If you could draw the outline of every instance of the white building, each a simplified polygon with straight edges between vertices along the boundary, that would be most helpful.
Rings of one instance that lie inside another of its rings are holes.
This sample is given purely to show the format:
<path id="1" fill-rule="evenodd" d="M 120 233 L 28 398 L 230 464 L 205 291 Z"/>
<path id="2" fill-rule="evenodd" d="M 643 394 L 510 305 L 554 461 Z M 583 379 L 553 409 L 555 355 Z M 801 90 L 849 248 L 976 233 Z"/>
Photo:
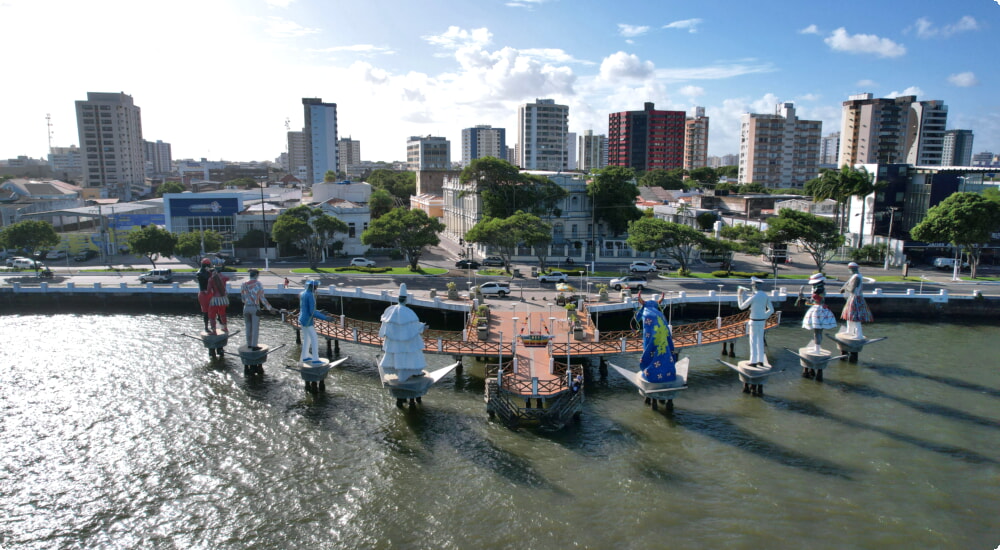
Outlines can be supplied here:
<path id="1" fill-rule="evenodd" d="M 488 156 L 506 160 L 507 150 L 505 128 L 494 128 L 489 125 L 478 125 L 471 128 L 462 129 L 462 166 L 468 166 L 472 160 Z"/>
<path id="2" fill-rule="evenodd" d="M 557 105 L 553 99 L 536 99 L 536 103 L 528 103 L 520 106 L 518 112 L 518 121 L 517 166 L 527 170 L 538 170 L 558 172 L 568 168 L 567 136 L 568 132 L 568 105 Z"/>
<path id="3" fill-rule="evenodd" d="M 337 107 L 335 103 L 323 103 L 320 98 L 303 98 L 305 127 L 303 131 L 304 135 L 304 144 L 307 160 L 306 184 L 310 185 L 323 181 L 327 171 L 338 172 Z"/>
<path id="4" fill-rule="evenodd" d="M 776 114 L 761 114 L 747 113 L 742 116 L 738 182 L 742 184 L 749 183 L 760 183 L 768 187 L 800 187 L 818 175 L 818 162 L 822 125 L 821 121 L 799 120 L 796 115 L 793 103 L 787 102 L 776 106 Z"/>
<path id="5" fill-rule="evenodd" d="M 428 136 L 411 136 L 407 142 L 407 170 L 411 171 L 428 170 L 451 170 L 450 141 L 443 137 Z"/>
<path id="6" fill-rule="evenodd" d="M 585 172 L 606 167 L 608 162 L 607 157 L 607 152 L 608 144 L 606 135 L 594 135 L 593 130 L 586 130 L 582 136 L 579 136 L 578 157 L 577 169 Z"/>
<path id="7" fill-rule="evenodd" d="M 162 176 L 172 173 L 172 161 L 171 144 L 158 140 L 154 142 L 144 140 L 144 151 L 146 166 L 146 173 L 147 177 Z"/>

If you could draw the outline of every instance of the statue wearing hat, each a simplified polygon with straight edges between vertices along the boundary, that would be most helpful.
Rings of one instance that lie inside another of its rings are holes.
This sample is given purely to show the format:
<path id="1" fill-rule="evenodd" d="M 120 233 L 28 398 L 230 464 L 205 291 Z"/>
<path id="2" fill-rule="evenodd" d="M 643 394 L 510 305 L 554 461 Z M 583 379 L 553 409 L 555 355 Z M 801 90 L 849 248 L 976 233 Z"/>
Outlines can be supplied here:
<path id="1" fill-rule="evenodd" d="M 380 318 L 381 324 L 378 335 L 383 338 L 383 348 L 384 354 L 379 363 L 380 369 L 387 373 L 396 373 L 398 383 L 402 383 L 413 377 L 423 376 L 426 362 L 423 352 L 424 348 L 423 333 L 426 326 L 406 304 L 408 297 L 405 282 L 399 286 L 398 303 L 387 308 Z"/>
<path id="2" fill-rule="evenodd" d="M 300 300 L 299 321 L 302 337 L 302 348 L 300 356 L 301 361 L 305 363 L 312 363 L 319 360 L 318 353 L 318 339 L 314 323 L 314 319 L 328 320 L 328 317 L 316 309 L 315 289 L 319 286 L 319 280 L 308 280 L 305 284 L 305 289 L 299 295 Z"/>
<path id="3" fill-rule="evenodd" d="M 846 295 L 846 302 L 840 318 L 847 322 L 847 328 L 839 333 L 863 341 L 862 324 L 872 322 L 873 318 L 863 296 L 863 278 L 859 271 L 859 265 L 853 261 L 847 265 L 852 274 L 841 289 L 841 293 Z"/>
<path id="4" fill-rule="evenodd" d="M 256 351 L 260 349 L 258 345 L 259 333 L 259 318 L 261 310 L 266 308 L 269 312 L 274 310 L 266 299 L 263 284 L 258 280 L 259 274 L 259 269 L 251 268 L 248 272 L 248 279 L 241 285 L 241 298 L 244 306 L 243 311 L 245 325 L 244 329 L 247 345 L 250 349 Z"/>
<path id="5" fill-rule="evenodd" d="M 751 288 L 738 287 L 738 307 L 742 310 L 750 309 L 750 317 L 748 321 L 748 331 L 750 350 L 749 365 L 753 367 L 761 367 L 765 364 L 764 341 L 765 324 L 767 319 L 775 312 L 768 296 L 760 287 L 762 280 L 756 277 L 751 277 Z"/>
<path id="6" fill-rule="evenodd" d="M 824 330 L 838 327 L 836 319 L 825 303 L 825 276 L 821 273 L 817 273 L 810 276 L 809 283 L 812 288 L 810 298 L 805 301 L 809 307 L 803 319 L 802 328 L 814 331 L 812 351 L 816 354 L 822 354 L 821 344 Z M 801 290 L 797 303 L 802 300 Z"/>

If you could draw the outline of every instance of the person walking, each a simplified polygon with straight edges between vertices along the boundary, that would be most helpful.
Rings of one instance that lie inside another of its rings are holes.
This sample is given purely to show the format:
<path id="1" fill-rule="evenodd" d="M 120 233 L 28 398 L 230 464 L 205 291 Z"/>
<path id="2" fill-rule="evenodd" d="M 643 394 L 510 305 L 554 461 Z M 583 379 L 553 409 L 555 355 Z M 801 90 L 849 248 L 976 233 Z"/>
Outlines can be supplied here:
<path id="1" fill-rule="evenodd" d="M 245 326 L 244 328 L 247 346 L 252 350 L 257 351 L 261 349 L 258 345 L 259 333 L 259 318 L 262 307 L 270 311 L 274 310 L 265 297 L 264 287 L 258 279 L 259 269 L 252 268 L 248 270 L 248 280 L 241 285 L 241 298 L 244 304 L 243 311 Z"/>
<path id="2" fill-rule="evenodd" d="M 302 336 L 302 345 L 300 359 L 303 363 L 311 363 L 318 359 L 318 339 L 314 323 L 315 318 L 327 321 L 328 317 L 316 309 L 315 290 L 320 282 L 316 280 L 308 280 L 305 284 L 305 289 L 299 294 L 300 302 L 299 323 Z"/>

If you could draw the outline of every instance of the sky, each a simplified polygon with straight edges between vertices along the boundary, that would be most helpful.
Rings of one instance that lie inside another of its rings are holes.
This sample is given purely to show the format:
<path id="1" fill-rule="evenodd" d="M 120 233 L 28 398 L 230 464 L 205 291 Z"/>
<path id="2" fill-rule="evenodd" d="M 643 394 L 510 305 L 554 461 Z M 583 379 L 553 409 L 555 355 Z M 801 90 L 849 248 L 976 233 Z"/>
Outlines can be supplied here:
<path id="1" fill-rule="evenodd" d="M 607 133 L 608 113 L 642 109 L 645 102 L 654 102 L 657 109 L 689 111 L 702 105 L 710 119 L 709 155 L 737 154 L 742 113 L 773 113 L 777 103 L 794 102 L 799 119 L 823 121 L 823 135 L 840 130 L 841 104 L 852 94 L 869 92 L 880 98 L 915 94 L 918 100 L 942 100 L 948 107 L 948 129 L 973 129 L 975 151 L 1000 152 L 1000 69 L 996 37 L 1000 27 L 1000 0 L 841 0 L 837 2 L 801 0 L 641 0 L 423 0 L 175 0 L 155 3 L 130 0 L 0 0 L 0 54 L 5 82 L 0 87 L 0 158 L 46 156 L 50 129 L 52 146 L 78 144 L 74 102 L 93 92 L 125 92 L 142 110 L 143 139 L 172 143 L 173 157 L 232 161 L 273 160 L 286 150 L 286 130 L 303 128 L 302 97 L 317 97 L 338 106 L 339 136 L 360 140 L 362 160 L 404 160 L 408 136 L 441 135 L 451 140 L 453 162 L 461 160 L 461 130 L 481 123 L 507 129 L 508 147 L 515 146 L 517 106 L 545 97 L 569 106 L 569 131 Z"/>

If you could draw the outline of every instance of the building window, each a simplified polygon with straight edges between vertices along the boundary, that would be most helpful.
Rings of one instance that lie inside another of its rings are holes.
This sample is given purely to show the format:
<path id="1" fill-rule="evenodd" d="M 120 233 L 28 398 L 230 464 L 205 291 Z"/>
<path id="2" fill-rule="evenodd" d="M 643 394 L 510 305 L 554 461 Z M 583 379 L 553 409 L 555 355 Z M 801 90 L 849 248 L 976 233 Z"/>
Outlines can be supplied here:
<path id="1" fill-rule="evenodd" d="M 348 225 L 349 231 L 348 229 L 348 234 L 349 238 L 355 238 L 356 234 L 356 224 L 354 223 L 349 223 Z"/>

